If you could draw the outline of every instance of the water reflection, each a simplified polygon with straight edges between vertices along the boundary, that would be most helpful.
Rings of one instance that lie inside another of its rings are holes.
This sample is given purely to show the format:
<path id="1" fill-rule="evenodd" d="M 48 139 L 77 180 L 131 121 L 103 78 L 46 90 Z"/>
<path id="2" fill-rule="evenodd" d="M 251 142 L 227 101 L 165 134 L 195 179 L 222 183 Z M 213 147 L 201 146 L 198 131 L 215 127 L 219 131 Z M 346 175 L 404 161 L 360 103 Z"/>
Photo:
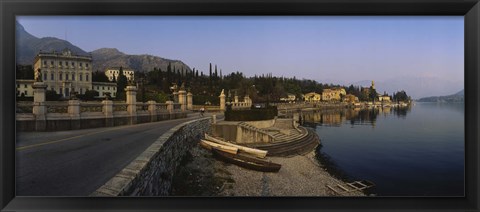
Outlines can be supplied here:
<path id="1" fill-rule="evenodd" d="M 338 127 L 345 123 L 349 123 L 351 125 L 370 125 L 375 128 L 376 121 L 379 116 L 386 116 L 393 115 L 399 118 L 406 118 L 407 114 L 411 111 L 411 107 L 378 107 L 376 108 L 345 108 L 322 110 L 303 111 L 302 114 L 303 125 L 311 127 L 316 127 L 317 125 L 324 126 L 334 126 Z"/>

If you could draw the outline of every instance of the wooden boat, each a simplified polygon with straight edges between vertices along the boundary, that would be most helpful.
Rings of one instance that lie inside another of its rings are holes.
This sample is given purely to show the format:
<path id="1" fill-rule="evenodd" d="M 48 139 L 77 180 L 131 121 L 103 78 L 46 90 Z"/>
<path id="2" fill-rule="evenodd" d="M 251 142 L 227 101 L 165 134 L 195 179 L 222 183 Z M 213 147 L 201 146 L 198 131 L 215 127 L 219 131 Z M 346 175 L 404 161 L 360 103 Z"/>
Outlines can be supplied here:
<path id="1" fill-rule="evenodd" d="M 238 150 L 238 148 L 233 147 L 220 144 L 216 143 L 201 139 L 200 144 L 200 145 L 206 149 L 211 150 L 215 149 L 214 148 L 219 150 L 225 152 L 232 154 L 237 154 Z"/>
<path id="2" fill-rule="evenodd" d="M 238 145 L 223 141 L 219 139 L 214 137 L 207 134 L 205 134 L 205 139 L 209 140 L 216 143 L 220 144 L 237 148 L 240 152 L 244 152 L 255 156 L 261 158 L 265 158 L 268 152 L 268 151 L 257 149 L 246 147 L 239 145 Z"/>
<path id="3" fill-rule="evenodd" d="M 242 155 L 238 154 L 232 154 L 213 148 L 212 150 L 213 156 L 225 162 L 231 163 L 245 168 L 264 172 L 278 172 L 282 165 L 274 163 Z"/>

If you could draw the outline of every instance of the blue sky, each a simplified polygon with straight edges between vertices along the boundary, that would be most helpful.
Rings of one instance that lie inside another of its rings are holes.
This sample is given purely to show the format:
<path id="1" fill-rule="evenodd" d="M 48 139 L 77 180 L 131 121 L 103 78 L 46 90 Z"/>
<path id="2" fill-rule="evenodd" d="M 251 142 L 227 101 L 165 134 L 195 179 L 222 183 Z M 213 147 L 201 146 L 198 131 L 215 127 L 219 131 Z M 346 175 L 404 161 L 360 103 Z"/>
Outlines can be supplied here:
<path id="1" fill-rule="evenodd" d="M 240 71 L 249 76 L 261 73 L 272 73 L 277 76 L 283 76 L 312 79 L 322 82 L 347 83 L 365 80 L 387 81 L 392 78 L 427 77 L 457 83 L 463 87 L 464 69 L 464 24 L 462 16 L 435 17 L 431 16 L 403 17 L 343 17 L 335 16 L 231 17 L 160 16 L 152 17 L 124 16 L 71 17 L 59 16 L 22 16 L 16 18 L 30 34 L 39 37 L 54 37 L 65 39 L 87 51 L 92 51 L 102 47 L 116 48 L 127 54 L 149 54 L 171 59 L 180 59 L 190 66 L 208 72 L 209 63 L 217 64 L 225 73 Z"/>

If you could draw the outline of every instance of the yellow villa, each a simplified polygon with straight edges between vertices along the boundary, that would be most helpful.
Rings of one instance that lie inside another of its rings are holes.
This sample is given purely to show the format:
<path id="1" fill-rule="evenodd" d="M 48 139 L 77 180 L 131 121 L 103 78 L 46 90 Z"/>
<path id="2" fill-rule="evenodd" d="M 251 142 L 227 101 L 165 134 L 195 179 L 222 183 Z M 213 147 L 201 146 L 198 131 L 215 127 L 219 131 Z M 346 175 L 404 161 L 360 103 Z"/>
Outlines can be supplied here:
<path id="1" fill-rule="evenodd" d="M 346 95 L 346 92 L 344 88 L 334 88 L 330 89 L 324 89 L 322 93 L 322 100 L 325 101 L 340 101 L 342 97 Z"/>
<path id="2" fill-rule="evenodd" d="M 315 92 L 309 92 L 311 93 L 304 94 L 304 98 L 305 102 L 319 102 L 321 99 L 321 95 Z"/>

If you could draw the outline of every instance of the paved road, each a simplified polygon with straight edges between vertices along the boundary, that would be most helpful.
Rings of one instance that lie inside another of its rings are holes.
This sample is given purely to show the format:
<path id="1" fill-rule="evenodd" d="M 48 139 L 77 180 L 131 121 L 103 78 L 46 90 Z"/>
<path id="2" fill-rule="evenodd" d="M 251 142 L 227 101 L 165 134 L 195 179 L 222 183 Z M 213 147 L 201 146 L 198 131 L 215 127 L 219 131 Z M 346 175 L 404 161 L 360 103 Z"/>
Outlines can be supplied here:
<path id="1" fill-rule="evenodd" d="M 161 135 L 176 125 L 186 121 L 198 118 L 198 114 L 189 114 L 188 118 L 135 125 L 114 127 L 55 132 L 33 132 L 17 134 L 16 174 L 17 196 L 87 196 L 101 186 L 138 156 Z"/>

